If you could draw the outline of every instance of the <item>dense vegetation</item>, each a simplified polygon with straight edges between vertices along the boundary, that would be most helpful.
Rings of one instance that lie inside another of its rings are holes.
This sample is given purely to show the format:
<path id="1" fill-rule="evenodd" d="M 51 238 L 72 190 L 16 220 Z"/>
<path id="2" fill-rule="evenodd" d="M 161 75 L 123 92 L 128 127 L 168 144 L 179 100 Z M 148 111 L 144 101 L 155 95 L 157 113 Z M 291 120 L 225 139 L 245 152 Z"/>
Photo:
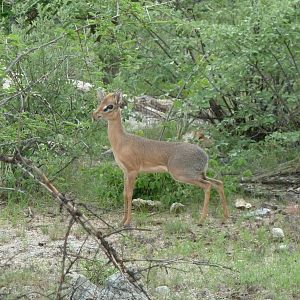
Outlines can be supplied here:
<path id="1" fill-rule="evenodd" d="M 101 187 L 95 188 L 89 196 L 96 199 L 102 192 L 103 202 L 118 196 L 122 189 L 121 175 L 114 167 L 104 165 L 102 171 L 97 167 L 86 168 L 90 161 L 97 159 L 104 146 L 108 145 L 104 128 L 92 123 L 89 116 L 96 104 L 95 88 L 88 92 L 79 91 L 74 85 L 79 80 L 110 91 L 120 89 L 129 96 L 144 94 L 174 99 L 169 121 L 163 125 L 171 130 L 165 131 L 165 139 L 179 139 L 197 117 L 208 122 L 206 130 L 216 138 L 215 146 L 210 152 L 212 169 L 216 171 L 223 167 L 225 173 L 242 173 L 250 175 L 257 169 L 288 160 L 296 157 L 300 133 L 300 61 L 300 2 L 295 0 L 273 1 L 269 0 L 259 1 L 130 1 L 67 1 L 63 0 L 41 1 L 3 1 L 1 10 L 0 93 L 0 145 L 2 154 L 13 154 L 17 149 L 24 155 L 44 166 L 49 174 L 67 188 L 82 189 L 93 180 L 104 185 L 117 185 L 116 189 L 104 193 Z M 17 188 L 23 185 L 31 186 L 30 181 L 23 182 L 15 169 L 1 165 L 0 185 Z M 160 197 L 161 185 L 160 175 L 151 176 L 152 197 Z M 138 189 L 148 186 L 148 177 L 143 177 L 138 183 Z M 16 195 L 3 191 L 2 197 L 15 199 Z M 179 184 L 173 192 L 183 196 L 182 188 Z M 229 164 L 220 166 L 220 157 Z M 69 167 L 57 174 L 65 164 Z M 233 178 L 227 183 L 230 189 Z"/>
<path id="2" fill-rule="evenodd" d="M 65 197 L 76 198 L 77 207 L 85 211 L 97 228 L 103 229 L 103 219 L 114 227 L 119 220 L 122 203 L 123 179 L 122 172 L 107 153 L 109 148 L 105 123 L 92 122 L 91 113 L 97 104 L 96 88 L 110 92 L 120 88 L 128 101 L 123 111 L 124 120 L 133 115 L 134 105 L 130 99 L 141 94 L 171 100 L 172 105 L 161 124 L 136 130 L 127 125 L 127 129 L 137 134 L 157 139 L 181 140 L 186 132 L 201 130 L 209 140 L 202 144 L 210 155 L 209 174 L 224 181 L 231 214 L 229 224 L 220 224 L 222 210 L 213 190 L 208 221 L 203 227 L 196 226 L 201 196 L 199 188 L 174 182 L 167 174 L 144 174 L 138 177 L 134 197 L 163 201 L 164 207 L 157 213 L 134 211 L 134 224 L 147 230 L 123 232 L 111 239 L 123 258 L 144 259 L 179 258 L 190 262 L 201 258 L 233 269 L 209 268 L 202 265 L 154 268 L 155 262 L 144 278 L 151 293 L 162 284 L 171 288 L 171 296 L 156 299 L 259 299 L 290 300 L 299 298 L 299 213 L 299 206 L 290 206 L 286 216 L 282 213 L 292 201 L 288 196 L 273 201 L 275 191 L 263 199 L 250 195 L 253 211 L 264 201 L 273 209 L 265 218 L 250 218 L 248 212 L 236 210 L 233 206 L 235 197 L 247 197 L 240 185 L 241 178 L 251 181 L 259 175 L 294 169 L 293 185 L 284 185 L 285 192 L 292 188 L 299 197 L 300 147 L 300 0 L 148 0 L 89 0 L 3 0 L 0 10 L 0 296 L 8 299 L 41 297 L 52 299 L 57 291 L 57 282 L 63 282 L 59 269 L 66 267 L 73 256 L 67 257 L 66 265 L 60 266 L 60 247 L 73 251 L 82 242 L 81 249 L 89 245 L 87 258 L 78 255 L 77 268 L 98 285 L 116 270 L 111 269 L 100 250 L 94 248 L 81 228 L 70 229 L 73 244 L 66 245 L 69 231 L 64 215 L 30 176 L 14 165 L 3 163 L 1 157 L 20 154 L 30 160 L 44 172 Z M 175 201 L 184 202 L 186 211 L 173 216 L 167 209 Z M 271 234 L 272 227 L 282 227 L 285 237 L 276 240 Z"/>

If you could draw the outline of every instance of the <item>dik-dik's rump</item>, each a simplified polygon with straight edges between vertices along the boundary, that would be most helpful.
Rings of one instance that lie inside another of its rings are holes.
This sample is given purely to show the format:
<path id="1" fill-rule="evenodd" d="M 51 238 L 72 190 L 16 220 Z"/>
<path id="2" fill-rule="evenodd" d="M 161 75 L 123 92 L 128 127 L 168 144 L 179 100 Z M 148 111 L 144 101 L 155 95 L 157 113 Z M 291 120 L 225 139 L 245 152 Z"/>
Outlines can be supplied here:
<path id="1" fill-rule="evenodd" d="M 106 95 L 98 95 L 100 103 L 98 107 L 93 113 L 93 120 L 104 119 L 108 122 L 108 137 L 117 163 L 124 173 L 124 216 L 122 222 L 125 226 L 129 226 L 131 221 L 132 199 L 134 186 L 138 173 L 143 172 L 169 172 L 174 179 L 186 183 L 196 185 L 204 189 L 205 195 L 203 208 L 200 217 L 200 223 L 203 223 L 207 215 L 211 187 L 214 187 L 218 192 L 220 196 L 225 218 L 228 218 L 228 211 L 222 182 L 206 176 L 206 172 L 208 164 L 208 155 L 198 146 L 193 144 L 176 142 L 168 142 L 152 140 L 130 134 L 124 131 L 121 121 L 121 113 L 120 109 L 121 103 L 121 93 L 117 92 Z"/>

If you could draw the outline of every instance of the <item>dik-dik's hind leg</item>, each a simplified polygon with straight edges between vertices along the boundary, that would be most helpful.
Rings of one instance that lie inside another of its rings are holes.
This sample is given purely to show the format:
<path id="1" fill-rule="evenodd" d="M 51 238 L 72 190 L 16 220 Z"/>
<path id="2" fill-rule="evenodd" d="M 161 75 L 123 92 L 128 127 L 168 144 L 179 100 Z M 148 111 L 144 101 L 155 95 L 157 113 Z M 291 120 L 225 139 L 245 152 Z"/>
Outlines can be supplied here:
<path id="1" fill-rule="evenodd" d="M 124 216 L 122 220 L 122 224 L 125 226 L 129 226 L 131 221 L 132 201 L 133 192 L 135 181 L 137 176 L 137 172 L 136 172 L 130 171 L 132 172 L 124 172 Z"/>
<path id="2" fill-rule="evenodd" d="M 213 178 L 206 177 L 205 179 L 211 183 L 212 185 L 217 191 L 220 196 L 221 201 L 224 215 L 224 217 L 226 220 L 229 216 L 229 214 L 227 206 L 226 199 L 224 191 L 223 182 L 215 179 Z"/>
<path id="3" fill-rule="evenodd" d="M 173 177 L 175 179 L 181 182 L 196 185 L 200 187 L 204 190 L 205 195 L 203 207 L 202 212 L 200 212 L 200 219 L 199 224 L 203 224 L 207 216 L 208 212 L 208 208 L 210 197 L 210 192 L 212 184 L 212 183 L 202 178 L 197 179 L 193 179 L 188 176 L 182 174 L 178 174 L 178 172 L 174 171 L 170 171 L 170 173 Z"/>

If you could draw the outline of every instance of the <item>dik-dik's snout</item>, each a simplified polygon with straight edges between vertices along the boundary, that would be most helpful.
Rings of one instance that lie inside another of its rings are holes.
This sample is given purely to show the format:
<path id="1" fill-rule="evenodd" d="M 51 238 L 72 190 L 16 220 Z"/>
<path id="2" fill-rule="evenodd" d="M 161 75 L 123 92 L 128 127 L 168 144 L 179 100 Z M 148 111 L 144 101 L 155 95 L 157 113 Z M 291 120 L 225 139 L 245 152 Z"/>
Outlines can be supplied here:
<path id="1" fill-rule="evenodd" d="M 96 121 L 102 118 L 103 117 L 101 113 L 97 110 L 95 110 L 92 114 L 92 118 L 95 122 Z"/>

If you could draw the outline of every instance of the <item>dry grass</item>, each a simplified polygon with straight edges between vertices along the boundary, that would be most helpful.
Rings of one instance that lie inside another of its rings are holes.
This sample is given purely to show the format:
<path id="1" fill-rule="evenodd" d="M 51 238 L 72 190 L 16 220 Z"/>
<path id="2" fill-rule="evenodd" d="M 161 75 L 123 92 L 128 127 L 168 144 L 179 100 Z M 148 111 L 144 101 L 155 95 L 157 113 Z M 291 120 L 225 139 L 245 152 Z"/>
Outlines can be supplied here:
<path id="1" fill-rule="evenodd" d="M 150 231 L 131 231 L 118 235 L 113 235 L 109 239 L 125 258 L 144 259 L 170 259 L 178 258 L 188 261 L 207 261 L 229 267 L 233 270 L 204 266 L 200 267 L 189 263 L 174 264 L 171 269 L 156 268 L 144 273 L 144 282 L 156 299 L 182 300 L 187 299 L 257 299 L 290 300 L 298 299 L 300 275 L 299 233 L 295 224 L 299 224 L 299 215 L 282 215 L 277 209 L 269 217 L 258 220 L 244 218 L 245 213 L 232 209 L 232 219 L 225 225 L 221 224 L 220 209 L 217 203 L 212 203 L 210 216 L 203 227 L 197 226 L 198 212 L 198 204 L 191 204 L 186 211 L 177 216 L 164 212 L 153 214 L 135 212 L 133 219 L 135 224 Z M 58 279 L 61 263 L 61 251 L 67 220 L 61 222 L 60 217 L 46 217 L 40 215 L 29 221 L 25 219 L 20 226 L 12 227 L 9 222 L 1 228 L 0 257 L 4 263 L 0 277 L 0 289 L 16 295 L 36 291 L 48 294 L 55 286 Z M 93 280 L 102 282 L 106 273 L 92 267 L 81 259 L 74 267 L 79 269 Z M 76 252 L 81 246 L 86 236 L 79 226 L 75 226 L 70 236 L 69 249 L 70 253 Z M 95 256 L 97 245 L 89 239 L 82 248 L 82 254 L 101 263 L 102 255 Z M 277 241 L 272 238 L 270 231 L 272 227 L 281 227 L 286 235 L 283 240 Z M 155 287 L 166 284 L 172 292 L 170 297 L 155 295 Z M 117 227 L 120 217 L 120 213 L 107 213 L 104 218 L 111 224 Z M 99 227 L 104 228 L 103 223 L 94 219 L 93 222 Z M 287 245 L 286 250 L 280 250 L 280 245 Z M 255 204 L 259 205 L 258 200 L 251 199 Z M 36 294 L 31 298 L 40 299 Z M 146 267 L 146 263 L 139 264 Z"/>

